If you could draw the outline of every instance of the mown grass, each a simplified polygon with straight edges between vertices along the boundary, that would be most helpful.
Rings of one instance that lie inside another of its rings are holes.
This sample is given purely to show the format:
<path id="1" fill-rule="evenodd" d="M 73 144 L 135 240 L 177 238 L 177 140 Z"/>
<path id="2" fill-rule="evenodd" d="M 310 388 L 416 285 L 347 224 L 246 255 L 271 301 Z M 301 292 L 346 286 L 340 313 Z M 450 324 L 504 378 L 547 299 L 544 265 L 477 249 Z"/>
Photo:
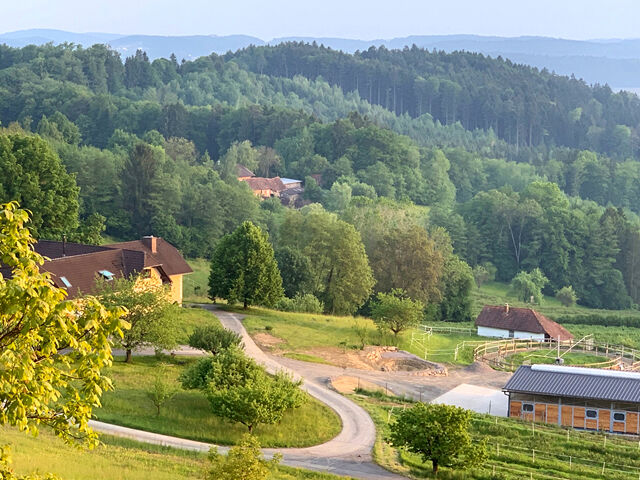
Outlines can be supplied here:
<path id="1" fill-rule="evenodd" d="M 0 428 L 0 443 L 10 445 L 12 450 L 13 466 L 17 474 L 36 473 L 54 473 L 66 480 L 191 480 L 203 477 L 207 463 L 205 454 L 155 445 L 139 443 L 131 440 L 108 436 L 101 436 L 102 445 L 93 450 L 83 450 L 67 445 L 49 433 L 43 432 L 35 438 L 9 428 Z M 269 476 L 269 480 L 334 480 L 345 478 L 327 474 L 281 466 Z"/>
<path id="2" fill-rule="evenodd" d="M 193 270 L 193 273 L 183 276 L 183 301 L 193 303 L 211 303 L 211 301 L 208 297 L 208 280 L 210 268 L 209 260 L 199 258 L 197 259 L 189 259 L 188 263 Z"/>
<path id="3" fill-rule="evenodd" d="M 101 408 L 94 412 L 99 420 L 138 429 L 211 443 L 226 445 L 235 444 L 247 430 L 243 425 L 229 422 L 212 414 L 206 396 L 198 391 L 187 391 L 179 389 L 178 376 L 186 367 L 197 359 L 165 356 L 160 358 L 152 357 L 134 357 L 133 364 L 126 364 L 119 358 L 106 373 L 113 381 L 115 390 L 104 394 Z M 298 409 L 287 412 L 280 424 L 258 426 L 253 430 L 264 447 L 301 447 L 319 444 L 329 440 L 341 431 L 341 423 L 338 416 L 329 408 L 310 397 L 308 402 Z M 159 368 L 164 368 L 168 380 L 174 381 L 178 392 L 163 408 L 159 417 L 147 394 Z"/>
<path id="4" fill-rule="evenodd" d="M 464 472 L 442 469 L 436 478 L 447 479 L 466 479 L 489 480 L 497 479 L 516 480 L 524 478 L 606 479 L 619 480 L 635 478 L 640 474 L 640 450 L 635 439 L 565 429 L 547 425 L 535 425 L 517 420 L 474 414 L 472 422 L 472 435 L 476 441 L 486 440 L 489 457 L 483 467 Z M 432 478 L 430 462 L 424 463 L 420 457 L 392 447 L 383 440 L 390 434 L 389 426 L 397 412 L 412 405 L 400 399 L 353 395 L 350 397 L 368 411 L 377 427 L 377 438 L 373 452 L 374 460 L 385 468 L 413 478 Z"/>
<path id="5" fill-rule="evenodd" d="M 556 360 L 557 354 L 555 350 L 543 349 L 524 352 L 519 352 L 505 357 L 505 362 L 520 365 L 526 362 L 530 364 L 554 364 Z M 599 356 L 587 353 L 573 352 L 569 352 L 562 356 L 565 365 L 580 365 L 595 364 L 605 362 L 610 359 L 605 356 Z"/>
<path id="6" fill-rule="evenodd" d="M 175 321 L 178 333 L 177 344 L 187 344 L 189 335 L 199 326 L 212 325 L 220 325 L 220 323 L 216 316 L 211 312 L 200 308 L 196 308 L 183 307 L 179 311 Z"/>

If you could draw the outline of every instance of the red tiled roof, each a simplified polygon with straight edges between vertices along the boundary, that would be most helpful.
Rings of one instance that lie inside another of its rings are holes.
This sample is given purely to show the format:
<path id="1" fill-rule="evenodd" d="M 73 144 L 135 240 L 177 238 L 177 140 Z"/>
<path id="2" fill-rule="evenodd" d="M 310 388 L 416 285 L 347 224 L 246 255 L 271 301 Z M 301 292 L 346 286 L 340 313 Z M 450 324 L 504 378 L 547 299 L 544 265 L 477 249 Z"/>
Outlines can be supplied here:
<path id="1" fill-rule="evenodd" d="M 532 309 L 526 308 L 518 308 L 502 306 L 485 306 L 475 321 L 475 325 L 506 330 L 518 331 L 541 334 L 542 333 L 552 338 L 559 338 L 565 340 L 573 339 L 573 335 L 562 326 Z"/>
<path id="2" fill-rule="evenodd" d="M 256 175 L 246 167 L 243 165 L 237 164 L 236 166 L 237 176 L 240 177 L 253 177 Z"/>
<path id="3" fill-rule="evenodd" d="M 255 191 L 262 190 L 270 190 L 276 192 L 280 192 L 286 189 L 285 185 L 281 181 L 280 177 L 269 178 L 257 177 L 251 177 L 243 180 L 249 185 L 251 189 Z"/>
<path id="4" fill-rule="evenodd" d="M 144 253 L 144 268 L 162 266 L 162 268 L 167 275 L 174 275 L 185 274 L 194 272 L 176 248 L 168 242 L 160 238 L 156 237 L 156 253 L 152 252 L 141 240 L 137 240 L 107 245 L 107 247 L 135 251 Z"/>

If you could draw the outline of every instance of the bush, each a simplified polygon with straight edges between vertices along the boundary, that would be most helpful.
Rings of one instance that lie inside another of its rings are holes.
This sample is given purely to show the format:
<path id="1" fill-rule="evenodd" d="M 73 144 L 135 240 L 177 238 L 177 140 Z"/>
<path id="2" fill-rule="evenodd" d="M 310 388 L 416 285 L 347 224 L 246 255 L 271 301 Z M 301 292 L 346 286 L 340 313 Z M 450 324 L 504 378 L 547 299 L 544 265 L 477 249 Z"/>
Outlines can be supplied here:
<path id="1" fill-rule="evenodd" d="M 324 308 L 324 304 L 313 295 L 311 294 L 306 294 L 302 295 L 298 294 L 293 298 L 283 298 L 276 304 L 276 309 L 289 312 L 312 313 L 318 314 L 323 312 Z"/>
<path id="2" fill-rule="evenodd" d="M 557 299 L 561 302 L 563 306 L 568 307 L 573 305 L 577 302 L 578 298 L 572 286 L 565 286 L 557 291 L 555 295 Z"/>
<path id="3" fill-rule="evenodd" d="M 193 333 L 189 336 L 188 343 L 192 348 L 208 351 L 213 355 L 216 355 L 222 351 L 240 345 L 242 339 L 239 335 L 220 326 L 214 325 L 208 325 L 203 327 L 197 327 Z"/>

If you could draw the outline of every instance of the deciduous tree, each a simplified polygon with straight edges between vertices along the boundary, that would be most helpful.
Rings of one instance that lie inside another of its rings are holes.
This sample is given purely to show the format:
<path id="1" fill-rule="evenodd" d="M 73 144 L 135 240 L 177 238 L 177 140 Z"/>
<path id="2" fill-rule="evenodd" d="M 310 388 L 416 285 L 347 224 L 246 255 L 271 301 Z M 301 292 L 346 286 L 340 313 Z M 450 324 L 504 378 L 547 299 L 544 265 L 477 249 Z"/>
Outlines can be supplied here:
<path id="1" fill-rule="evenodd" d="M 376 295 L 376 299 L 373 303 L 371 309 L 371 314 L 379 329 L 384 330 L 388 329 L 396 336 L 403 331 L 418 324 L 424 314 L 424 305 L 419 301 L 414 301 L 407 297 L 403 290 L 395 289 L 388 293 L 381 292 Z"/>

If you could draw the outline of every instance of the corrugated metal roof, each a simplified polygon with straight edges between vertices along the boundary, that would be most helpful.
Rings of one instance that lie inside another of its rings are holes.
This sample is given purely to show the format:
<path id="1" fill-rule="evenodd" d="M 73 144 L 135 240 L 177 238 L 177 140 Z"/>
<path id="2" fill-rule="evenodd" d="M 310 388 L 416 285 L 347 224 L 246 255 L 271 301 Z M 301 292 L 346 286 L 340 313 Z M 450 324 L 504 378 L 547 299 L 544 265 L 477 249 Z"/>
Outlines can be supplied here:
<path id="1" fill-rule="evenodd" d="M 502 390 L 510 392 L 534 394 L 621 402 L 640 403 L 640 375 L 632 372 L 611 371 L 578 367 L 565 367 L 545 365 L 536 366 L 520 366 Z"/>

